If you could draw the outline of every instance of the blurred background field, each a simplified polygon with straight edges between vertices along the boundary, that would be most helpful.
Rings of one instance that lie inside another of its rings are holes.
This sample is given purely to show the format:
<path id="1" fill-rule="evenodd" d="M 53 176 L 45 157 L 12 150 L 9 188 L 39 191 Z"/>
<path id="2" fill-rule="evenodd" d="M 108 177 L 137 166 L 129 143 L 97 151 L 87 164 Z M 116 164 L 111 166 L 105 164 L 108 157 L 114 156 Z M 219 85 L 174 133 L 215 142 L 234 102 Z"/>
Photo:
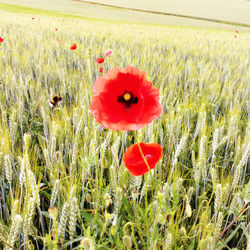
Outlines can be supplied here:
<path id="1" fill-rule="evenodd" d="M 5 40 L 0 45 L 0 193 L 0 246 L 33 249 L 40 249 L 45 245 L 50 249 L 82 248 L 87 249 L 250 249 L 249 218 L 250 183 L 249 163 L 250 135 L 249 108 L 249 84 L 250 80 L 249 59 L 250 49 L 249 45 L 250 35 L 246 28 L 231 26 L 214 28 L 152 25 L 86 18 L 78 18 L 53 12 L 53 8 L 46 11 L 0 5 L 0 36 Z M 96 123 L 89 110 L 94 81 L 101 74 L 95 60 L 109 48 L 114 52 L 103 64 L 104 72 L 114 67 L 122 68 L 129 64 L 144 70 L 149 78 L 160 91 L 161 101 L 164 108 L 162 116 L 146 127 L 134 133 L 106 130 Z M 165 155 L 150 174 L 135 178 L 129 174 L 122 161 L 123 153 L 135 141 L 156 142 L 162 145 Z M 49 98 L 59 94 L 64 101 L 56 108 L 50 109 Z M 77 49 L 71 52 L 70 45 L 77 43 Z M 49 212 L 50 207 L 57 208 Z"/>
<path id="2" fill-rule="evenodd" d="M 75 15 L 87 17 L 122 21 L 127 22 L 133 22 L 157 24 L 179 25 L 186 26 L 207 27 L 229 29 L 236 28 L 237 25 L 232 26 L 199 20 L 178 17 L 144 13 L 116 8 L 88 4 L 80 1 L 66 0 L 35 0 L 37 1 L 29 0 L 1 0 L 0 3 L 10 4 L 37 9 L 53 11 L 59 13 Z M 182 0 L 175 1 L 175 0 L 168 1 L 158 0 L 157 1 L 149 0 L 145 1 L 141 0 L 131 1 L 104 0 L 96 1 L 91 0 L 88 2 L 110 4 L 116 6 L 141 9 L 153 11 L 158 11 L 197 17 L 215 19 L 225 21 L 245 24 L 250 26 L 250 2 L 245 0 L 229 0 L 231 1 L 221 0 L 217 1 L 197 0 L 186 1 Z"/>

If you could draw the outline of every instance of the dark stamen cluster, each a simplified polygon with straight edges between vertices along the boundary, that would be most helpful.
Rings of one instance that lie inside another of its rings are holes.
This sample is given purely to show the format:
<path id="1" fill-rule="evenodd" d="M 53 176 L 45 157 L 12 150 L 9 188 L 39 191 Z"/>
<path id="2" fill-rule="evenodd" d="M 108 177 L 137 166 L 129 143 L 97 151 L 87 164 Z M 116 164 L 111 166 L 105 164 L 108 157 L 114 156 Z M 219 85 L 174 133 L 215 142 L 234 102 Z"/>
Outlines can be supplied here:
<path id="1" fill-rule="evenodd" d="M 133 96 L 132 92 L 125 91 L 123 95 L 119 96 L 118 97 L 117 101 L 121 103 L 124 103 L 127 110 L 128 109 L 129 109 L 131 104 L 137 104 L 138 102 L 138 98 Z M 125 99 L 125 97 L 128 93 L 130 95 L 130 99 L 128 100 Z"/>

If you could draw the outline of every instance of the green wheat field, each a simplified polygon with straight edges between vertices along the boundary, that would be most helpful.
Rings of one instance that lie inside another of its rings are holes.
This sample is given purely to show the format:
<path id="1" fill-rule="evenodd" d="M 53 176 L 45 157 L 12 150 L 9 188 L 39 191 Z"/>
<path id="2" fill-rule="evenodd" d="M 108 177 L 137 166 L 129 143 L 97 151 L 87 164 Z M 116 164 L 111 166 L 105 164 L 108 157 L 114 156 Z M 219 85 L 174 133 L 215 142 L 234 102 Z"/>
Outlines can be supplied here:
<path id="1" fill-rule="evenodd" d="M 57 14 L 29 14 L 0 10 L 0 35 L 4 40 L 0 45 L 0 242 L 0 249 L 163 249 L 199 249 L 203 250 L 226 249 L 250 249 L 250 121 L 249 117 L 250 75 L 250 33 L 245 30 L 226 29 L 192 28 L 179 26 L 149 25 L 69 17 Z M 145 71 L 149 80 L 159 89 L 163 112 L 160 117 L 146 127 L 135 132 L 115 131 L 105 129 L 95 121 L 90 111 L 90 101 L 92 97 L 92 88 L 97 77 L 101 75 L 95 58 L 102 57 L 105 49 L 112 49 L 112 54 L 103 62 L 104 72 L 114 67 L 123 68 L 130 64 Z M 163 156 L 151 173 L 136 177 L 130 174 L 122 161 L 124 152 L 131 144 L 141 142 L 158 143 L 163 147 Z M 62 101 L 55 109 L 49 106 L 49 99 L 57 95 L 62 97 Z M 71 51 L 70 47 L 75 42 L 78 49 Z"/>

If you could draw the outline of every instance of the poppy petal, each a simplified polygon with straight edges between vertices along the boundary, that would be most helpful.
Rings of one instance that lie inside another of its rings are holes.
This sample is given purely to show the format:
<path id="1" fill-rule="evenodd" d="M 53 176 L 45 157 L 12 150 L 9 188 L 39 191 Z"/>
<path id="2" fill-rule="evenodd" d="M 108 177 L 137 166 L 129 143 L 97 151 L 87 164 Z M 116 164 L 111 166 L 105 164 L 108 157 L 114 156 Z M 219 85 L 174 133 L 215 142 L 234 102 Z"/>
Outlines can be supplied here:
<path id="1" fill-rule="evenodd" d="M 135 176 L 139 176 L 144 174 L 149 171 L 148 167 L 149 166 L 151 170 L 152 169 L 156 166 L 156 164 L 160 159 L 162 155 L 162 148 L 159 144 L 153 143 L 145 143 L 141 142 L 143 143 L 139 143 L 140 146 L 144 156 L 148 164 L 148 166 L 147 165 L 144 160 L 141 154 L 138 144 L 134 144 L 128 148 L 124 155 L 123 160 L 124 163 L 127 168 L 131 174 Z"/>
<path id="2" fill-rule="evenodd" d="M 107 56 L 111 55 L 112 51 L 111 49 L 107 49 L 104 53 L 105 57 L 109 57 Z"/>
<path id="3" fill-rule="evenodd" d="M 104 62 L 104 58 L 97 58 L 96 61 L 99 65 L 100 64 Z"/>
<path id="4" fill-rule="evenodd" d="M 70 47 L 71 50 L 75 50 L 77 47 L 77 45 L 75 43 L 71 45 L 73 46 Z"/>

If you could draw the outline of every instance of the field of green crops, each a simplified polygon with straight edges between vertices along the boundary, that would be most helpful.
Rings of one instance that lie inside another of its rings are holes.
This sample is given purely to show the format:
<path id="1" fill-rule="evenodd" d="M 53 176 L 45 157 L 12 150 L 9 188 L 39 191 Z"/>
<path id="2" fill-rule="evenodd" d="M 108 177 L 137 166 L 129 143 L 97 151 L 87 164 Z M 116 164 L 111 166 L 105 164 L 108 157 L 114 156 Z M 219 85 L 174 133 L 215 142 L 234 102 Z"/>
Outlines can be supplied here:
<path id="1" fill-rule="evenodd" d="M 190 28 L 167 26 L 132 24 L 55 16 L 34 15 L 6 12 L 2 10 L 0 14 L 0 35 L 4 40 L 0 45 L 0 221 L 0 248 L 11 249 L 41 249 L 45 246 L 49 249 L 184 249 L 212 250 L 217 249 L 250 249 L 250 177 L 249 157 L 250 151 L 249 87 L 250 77 L 250 34 L 244 31 Z M 149 80 L 160 90 L 160 101 L 163 107 L 163 114 L 148 126 L 135 132 L 115 131 L 105 129 L 95 121 L 90 111 L 93 84 L 100 74 L 95 58 L 102 57 L 105 49 L 112 49 L 113 53 L 103 62 L 104 72 L 115 67 L 121 68 L 132 65 L 145 71 Z M 163 147 L 163 157 L 153 170 L 140 177 L 133 177 L 124 166 L 123 155 L 127 148 L 135 142 L 157 142 Z M 49 99 L 58 94 L 63 100 L 55 109 L 49 106 Z M 77 50 L 69 50 L 74 42 L 77 46 Z"/>

